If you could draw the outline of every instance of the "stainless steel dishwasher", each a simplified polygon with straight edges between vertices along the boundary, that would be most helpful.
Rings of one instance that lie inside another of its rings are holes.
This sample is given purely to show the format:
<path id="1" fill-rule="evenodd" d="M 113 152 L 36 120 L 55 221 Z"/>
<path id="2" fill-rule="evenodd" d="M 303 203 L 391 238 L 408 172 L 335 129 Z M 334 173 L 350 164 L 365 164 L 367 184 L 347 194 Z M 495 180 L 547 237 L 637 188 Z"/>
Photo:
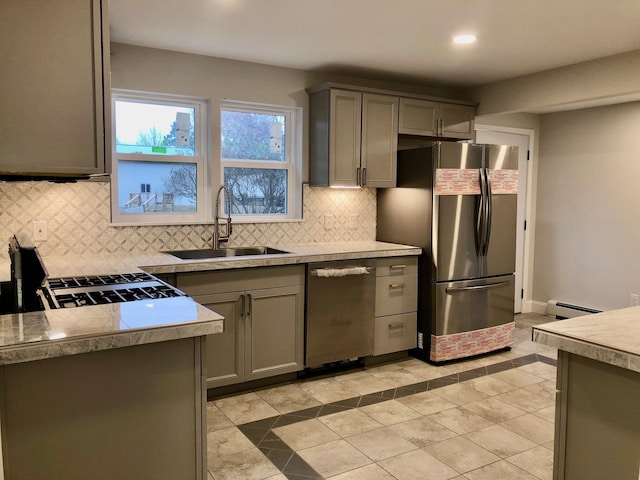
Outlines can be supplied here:
<path id="1" fill-rule="evenodd" d="M 310 369 L 327 364 L 372 355 L 373 351 L 374 319 L 376 276 L 375 270 L 376 260 L 339 261 L 309 264 L 307 268 L 307 280 L 306 303 L 307 309 L 305 347 L 305 366 Z"/>

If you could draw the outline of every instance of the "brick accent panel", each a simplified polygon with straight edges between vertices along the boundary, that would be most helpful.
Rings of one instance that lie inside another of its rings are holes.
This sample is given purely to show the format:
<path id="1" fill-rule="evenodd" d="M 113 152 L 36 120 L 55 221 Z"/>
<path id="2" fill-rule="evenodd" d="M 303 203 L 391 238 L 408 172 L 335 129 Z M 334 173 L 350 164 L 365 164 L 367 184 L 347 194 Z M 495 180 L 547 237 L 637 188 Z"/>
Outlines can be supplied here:
<path id="1" fill-rule="evenodd" d="M 435 362 L 439 362 L 477 355 L 513 345 L 515 336 L 515 322 L 505 324 L 480 330 L 440 336 L 431 335 L 430 359 Z"/>

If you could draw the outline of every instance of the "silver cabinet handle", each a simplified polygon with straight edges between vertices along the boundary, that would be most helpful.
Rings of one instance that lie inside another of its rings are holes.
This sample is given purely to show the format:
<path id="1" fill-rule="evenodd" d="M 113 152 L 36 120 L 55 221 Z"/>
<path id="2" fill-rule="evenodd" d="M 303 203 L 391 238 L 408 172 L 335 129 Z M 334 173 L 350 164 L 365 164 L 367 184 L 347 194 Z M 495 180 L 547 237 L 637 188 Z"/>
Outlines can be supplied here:
<path id="1" fill-rule="evenodd" d="M 401 264 L 397 265 L 392 265 L 388 268 L 391 270 L 403 270 L 407 267 L 406 266 L 405 264 Z"/>
<path id="2" fill-rule="evenodd" d="M 241 309 L 240 314 L 241 318 L 244 318 L 245 314 L 245 296 L 243 293 L 240 298 L 241 300 Z"/>
<path id="3" fill-rule="evenodd" d="M 365 166 L 362 170 L 362 181 L 361 186 L 366 186 L 366 176 L 367 170 Z"/>
<path id="4" fill-rule="evenodd" d="M 402 288 L 403 290 L 406 285 L 405 283 L 399 283 L 397 284 L 390 284 L 389 287 L 391 289 Z"/>
<path id="5" fill-rule="evenodd" d="M 404 328 L 404 323 L 400 322 L 402 323 L 388 324 L 388 328 L 389 330 L 402 329 Z"/>
<path id="6" fill-rule="evenodd" d="M 251 294 L 249 293 L 246 294 L 247 298 L 247 306 L 248 304 L 247 311 L 247 316 L 248 318 L 251 314 L 252 306 L 253 299 Z"/>
<path id="7" fill-rule="evenodd" d="M 361 171 L 360 167 L 357 167 L 356 172 L 356 185 L 360 186 L 361 184 Z"/>
<path id="8" fill-rule="evenodd" d="M 446 293 L 454 293 L 472 291 L 484 290 L 488 289 L 497 288 L 510 285 L 510 282 L 500 282 L 498 283 L 490 284 L 465 287 L 456 287 L 446 288 Z"/>
<path id="9" fill-rule="evenodd" d="M 337 277 L 341 277 L 355 275 L 361 275 L 370 273 L 375 270 L 375 267 L 347 267 L 345 268 L 319 268 L 310 270 L 311 276 L 328 277 L 326 278 Z"/>

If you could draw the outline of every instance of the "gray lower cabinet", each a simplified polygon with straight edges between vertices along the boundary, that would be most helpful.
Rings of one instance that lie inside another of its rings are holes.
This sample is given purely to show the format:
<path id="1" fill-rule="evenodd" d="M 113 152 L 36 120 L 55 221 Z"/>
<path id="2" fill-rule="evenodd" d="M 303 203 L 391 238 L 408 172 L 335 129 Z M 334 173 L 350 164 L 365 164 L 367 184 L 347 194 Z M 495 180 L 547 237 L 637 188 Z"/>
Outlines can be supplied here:
<path id="1" fill-rule="evenodd" d="M 393 258 L 378 259 L 377 265 L 374 342 L 374 355 L 380 355 L 415 348 L 417 344 L 417 294 L 418 282 L 416 257 L 391 257 Z"/>
<path id="2" fill-rule="evenodd" d="M 108 15 L 106 9 L 106 0 L 49 0 L 42 2 L 18 0 L 1 0 L 0 5 L 0 17 L 2 24 L 0 31 L 0 62 L 4 73 L 0 78 L 0 174 L 81 175 L 103 173 L 109 147 L 108 135 L 105 126 L 110 130 Z"/>
<path id="3" fill-rule="evenodd" d="M 225 317 L 224 333 L 208 336 L 206 348 L 207 362 L 207 388 L 213 388 L 303 370 L 304 300 L 304 266 L 286 266 L 284 267 L 256 268 L 218 272 L 186 273 L 177 275 L 177 286 L 199 303 Z"/>
<path id="4" fill-rule="evenodd" d="M 558 353 L 554 460 L 554 480 L 599 480 L 603 479 L 638 480 L 640 472 L 640 373 L 568 352 L 559 349 Z"/>

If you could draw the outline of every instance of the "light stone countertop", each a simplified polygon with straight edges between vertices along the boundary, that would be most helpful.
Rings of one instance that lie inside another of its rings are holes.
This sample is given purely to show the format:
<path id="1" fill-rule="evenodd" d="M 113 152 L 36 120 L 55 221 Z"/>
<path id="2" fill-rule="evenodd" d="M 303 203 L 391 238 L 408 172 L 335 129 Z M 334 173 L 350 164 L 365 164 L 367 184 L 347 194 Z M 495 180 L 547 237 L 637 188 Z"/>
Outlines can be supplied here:
<path id="1" fill-rule="evenodd" d="M 640 372 L 640 307 L 630 307 L 622 309 L 611 311 L 538 325 L 533 327 L 533 340 L 552 347 L 633 371 Z"/>
<path id="2" fill-rule="evenodd" d="M 189 298 L 172 298 L 147 301 L 44 311 L 0 316 L 0 365 L 108 349 L 223 332 L 223 321 L 221 316 L 201 306 Z M 144 271 L 155 274 L 299 264 L 324 261 L 390 257 L 421 254 L 421 248 L 373 241 L 299 245 L 269 245 L 290 253 L 258 256 L 231 257 L 201 260 L 182 260 L 164 253 L 128 253 L 122 254 L 45 256 L 43 260 L 51 278 L 71 276 L 115 274 Z M 0 280 L 9 281 L 9 259 L 0 259 Z"/>

